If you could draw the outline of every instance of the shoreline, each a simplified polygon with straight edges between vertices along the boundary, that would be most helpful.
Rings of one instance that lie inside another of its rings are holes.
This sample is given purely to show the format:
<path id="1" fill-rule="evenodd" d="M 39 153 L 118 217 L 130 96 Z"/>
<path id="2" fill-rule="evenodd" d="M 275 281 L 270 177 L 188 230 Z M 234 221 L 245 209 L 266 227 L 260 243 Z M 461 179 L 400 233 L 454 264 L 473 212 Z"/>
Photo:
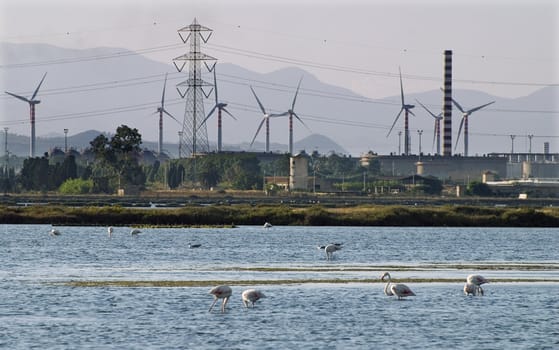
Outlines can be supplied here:
<path id="1" fill-rule="evenodd" d="M 268 205 L 240 204 L 193 205 L 162 210 L 158 208 L 126 208 L 118 206 L 68 206 L 47 204 L 28 207 L 0 206 L 0 222 L 6 224 L 50 224 L 56 226 L 123 226 L 146 227 L 233 227 L 241 225 L 262 225 L 266 222 L 283 226 L 345 226 L 450 227 L 559 227 L 559 207 L 495 207 L 460 205 L 429 206 L 425 205 L 361 205 L 334 207 L 317 204 L 302 206 L 286 204 Z"/>

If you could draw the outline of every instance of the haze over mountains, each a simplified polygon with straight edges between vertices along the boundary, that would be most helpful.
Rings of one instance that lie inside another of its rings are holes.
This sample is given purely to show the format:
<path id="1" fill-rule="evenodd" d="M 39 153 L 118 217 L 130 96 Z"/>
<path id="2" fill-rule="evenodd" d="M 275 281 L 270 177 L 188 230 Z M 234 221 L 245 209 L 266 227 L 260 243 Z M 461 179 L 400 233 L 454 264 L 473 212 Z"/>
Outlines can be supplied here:
<path id="1" fill-rule="evenodd" d="M 177 73 L 171 58 L 181 55 L 183 51 L 169 52 L 169 64 L 157 62 L 123 49 L 113 48 L 99 48 L 87 50 L 70 50 L 42 44 L 4 44 L 0 45 L 0 86 L 2 90 L 28 96 L 32 94 L 44 72 L 49 72 L 37 96 L 42 102 L 37 106 L 37 137 L 58 137 L 56 146 L 63 146 L 63 129 L 68 128 L 69 147 L 75 134 L 89 131 L 112 133 L 122 124 L 137 128 L 142 135 L 144 145 L 154 149 L 158 135 L 158 116 L 155 112 L 160 102 L 165 72 L 169 74 L 166 96 L 166 109 L 182 122 L 184 115 L 184 103 L 173 86 L 186 79 L 186 73 Z M 398 152 L 398 131 L 403 131 L 403 115 L 388 138 L 387 133 L 400 109 L 399 90 L 387 92 L 388 98 L 373 100 L 358 95 L 346 88 L 324 84 L 312 74 L 298 68 L 287 68 L 264 74 L 257 73 L 236 65 L 217 63 L 219 101 L 229 103 L 228 109 L 238 120 L 223 116 L 223 140 L 225 149 L 247 150 L 262 117 L 249 87 L 253 87 L 268 112 L 283 112 L 290 108 L 298 81 L 303 78 L 295 109 L 310 130 L 296 121 L 294 127 L 294 141 L 306 141 L 295 145 L 295 150 L 347 153 L 357 156 L 370 150 L 382 154 Z M 551 142 L 551 152 L 558 152 L 559 131 L 558 116 L 559 87 L 545 87 L 526 97 L 511 99 L 497 97 L 471 90 L 455 90 L 452 95 L 466 109 L 492 101 L 497 103 L 470 116 L 469 155 L 511 151 L 511 135 L 516 135 L 515 152 L 528 151 L 528 135 L 533 134 L 532 151 L 543 152 L 543 142 Z M 418 130 L 422 130 L 422 152 L 433 153 L 433 119 L 416 103 L 416 98 L 437 114 L 442 101 L 441 91 L 435 90 L 405 95 L 406 103 L 417 104 L 410 121 L 412 153 L 418 153 Z M 12 143 L 20 141 L 25 145 L 22 155 L 28 154 L 28 144 L 23 137 L 29 135 L 29 108 L 27 104 L 3 93 L 0 99 L 0 127 L 9 127 L 9 150 L 21 154 Z M 288 119 L 284 117 L 271 119 L 271 150 L 287 152 L 288 132 Z M 164 120 L 165 148 L 172 154 L 176 154 L 177 133 L 182 127 L 169 117 Z M 214 115 L 207 123 L 208 137 L 214 148 L 217 138 L 217 119 Z M 461 117 L 460 112 L 453 109 L 453 147 Z M 262 129 L 251 150 L 263 151 L 265 137 Z M 204 103 L 207 113 L 214 103 L 213 96 Z M 316 134 L 331 139 L 334 143 L 322 143 Z M 462 136 L 454 153 L 463 153 Z M 403 66 L 404 92 L 406 88 L 406 70 Z M 203 78 L 210 83 L 214 78 L 206 73 Z M 38 145 L 41 152 L 41 139 Z"/>

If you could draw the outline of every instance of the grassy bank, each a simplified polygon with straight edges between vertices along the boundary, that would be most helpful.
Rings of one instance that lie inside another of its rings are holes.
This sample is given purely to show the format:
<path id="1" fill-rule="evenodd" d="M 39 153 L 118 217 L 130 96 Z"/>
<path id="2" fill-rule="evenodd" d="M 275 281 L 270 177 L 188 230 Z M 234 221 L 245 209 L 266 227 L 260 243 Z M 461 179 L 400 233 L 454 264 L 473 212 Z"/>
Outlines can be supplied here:
<path id="1" fill-rule="evenodd" d="M 559 227 L 559 208 L 548 207 L 544 208 L 503 208 L 468 206 L 375 206 L 367 205 L 344 208 L 331 208 L 319 206 L 300 207 L 296 208 L 285 205 L 230 205 L 196 206 L 167 209 L 132 209 L 115 206 L 91 207 L 48 206 L 11 207 L 0 207 L 0 222 L 7 224 L 97 225 L 128 226 L 206 226 L 261 225 L 266 221 L 276 225 L 350 226 L 474 226 L 497 227 Z"/>

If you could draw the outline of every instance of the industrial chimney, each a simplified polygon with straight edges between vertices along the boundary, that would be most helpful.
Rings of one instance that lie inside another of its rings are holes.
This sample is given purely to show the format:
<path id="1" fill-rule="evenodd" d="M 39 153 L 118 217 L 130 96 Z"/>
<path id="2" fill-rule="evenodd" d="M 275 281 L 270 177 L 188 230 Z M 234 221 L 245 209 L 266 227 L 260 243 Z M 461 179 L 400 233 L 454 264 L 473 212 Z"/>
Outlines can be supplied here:
<path id="1" fill-rule="evenodd" d="M 452 156 L 452 50 L 444 50 L 444 71 L 443 100 L 443 156 Z"/>

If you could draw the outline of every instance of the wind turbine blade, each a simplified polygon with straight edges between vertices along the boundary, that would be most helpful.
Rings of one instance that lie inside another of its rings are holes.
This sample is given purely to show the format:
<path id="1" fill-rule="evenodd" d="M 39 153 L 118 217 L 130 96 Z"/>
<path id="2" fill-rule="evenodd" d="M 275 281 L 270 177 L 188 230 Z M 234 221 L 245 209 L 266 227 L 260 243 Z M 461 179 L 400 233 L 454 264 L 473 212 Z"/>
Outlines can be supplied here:
<path id="1" fill-rule="evenodd" d="M 424 105 L 418 100 L 416 98 L 416 102 L 417 102 L 432 116 L 436 119 L 437 119 L 437 116 L 433 113 Z"/>
<path id="2" fill-rule="evenodd" d="M 309 132 L 313 132 L 311 130 L 303 121 L 296 113 L 293 113 L 293 114 L 296 118 L 297 119 L 302 123 Z"/>
<path id="3" fill-rule="evenodd" d="M 410 110 L 412 109 L 407 109 L 408 113 L 409 113 L 414 116 L 417 116 Z"/>
<path id="4" fill-rule="evenodd" d="M 458 104 L 452 97 L 452 101 L 455 106 L 463 113 L 466 113 L 463 109 L 460 104 Z"/>
<path id="5" fill-rule="evenodd" d="M 237 118 L 236 118 L 228 111 L 224 108 L 221 109 L 235 120 L 237 120 Z"/>
<path id="6" fill-rule="evenodd" d="M 405 105 L 404 98 L 403 85 L 402 80 L 402 76 L 400 66 L 399 68 L 400 78 L 401 94 L 401 98 L 402 106 L 404 106 Z"/>
<path id="7" fill-rule="evenodd" d="M 216 73 L 216 69 L 214 68 L 213 72 L 214 78 L 214 82 L 215 96 L 216 106 L 218 103 L 218 95 L 217 86 Z"/>
<path id="8" fill-rule="evenodd" d="M 31 98 L 30 99 L 30 100 L 34 100 L 47 74 L 48 73 L 45 73 L 39 84 L 35 90 Z"/>
<path id="9" fill-rule="evenodd" d="M 404 109 L 403 106 L 400 111 L 394 121 L 387 135 L 387 137 L 389 136 L 401 114 Z"/>
<path id="10" fill-rule="evenodd" d="M 30 101 L 30 100 L 22 96 L 18 95 L 5 91 L 5 93 L 21 100 L 29 103 Z"/>
<path id="11" fill-rule="evenodd" d="M 266 114 L 266 112 L 264 108 L 264 107 L 261 102 L 258 98 L 255 92 L 252 87 L 251 85 L 250 88 L 257 101 L 258 104 L 263 114 Z"/>
<path id="12" fill-rule="evenodd" d="M 205 119 L 208 119 L 218 107 L 217 103 L 215 106 L 214 104 L 214 106 L 208 114 Z"/>
<path id="13" fill-rule="evenodd" d="M 494 103 L 496 102 L 494 101 L 491 102 L 477 107 L 476 107 L 467 111 L 468 114 L 470 114 L 481 109 Z"/>
<path id="14" fill-rule="evenodd" d="M 289 115 L 289 112 L 282 112 L 284 113 L 276 114 L 269 114 L 268 117 L 281 117 Z"/>
<path id="15" fill-rule="evenodd" d="M 209 114 L 198 126 L 197 128 L 197 132 L 200 128 L 201 127 L 203 126 L 210 116 Z"/>
<path id="16" fill-rule="evenodd" d="M 457 138 L 455 146 L 455 150 L 456 150 L 458 143 L 458 142 L 460 138 L 462 128 L 464 124 L 464 117 L 462 117 L 458 132 Z"/>
<path id="17" fill-rule="evenodd" d="M 166 115 L 170 117 L 178 123 L 179 123 L 180 126 L 180 122 L 173 116 L 168 112 L 167 111 L 163 109 L 163 111 Z"/>
<path id="18" fill-rule="evenodd" d="M 166 72 L 165 77 L 164 84 L 162 92 L 161 107 L 162 109 L 164 106 L 165 93 L 166 87 L 167 77 L 167 73 Z"/>
<path id="19" fill-rule="evenodd" d="M 256 138 L 264 123 L 267 118 L 263 118 L 259 125 L 259 126 L 250 144 L 250 148 L 251 148 Z"/>
<path id="20" fill-rule="evenodd" d="M 292 104 L 291 110 L 294 110 L 294 105 L 295 107 L 296 100 L 298 93 L 303 77 L 301 77 L 298 84 L 295 95 L 294 94 L 294 98 Z"/>

